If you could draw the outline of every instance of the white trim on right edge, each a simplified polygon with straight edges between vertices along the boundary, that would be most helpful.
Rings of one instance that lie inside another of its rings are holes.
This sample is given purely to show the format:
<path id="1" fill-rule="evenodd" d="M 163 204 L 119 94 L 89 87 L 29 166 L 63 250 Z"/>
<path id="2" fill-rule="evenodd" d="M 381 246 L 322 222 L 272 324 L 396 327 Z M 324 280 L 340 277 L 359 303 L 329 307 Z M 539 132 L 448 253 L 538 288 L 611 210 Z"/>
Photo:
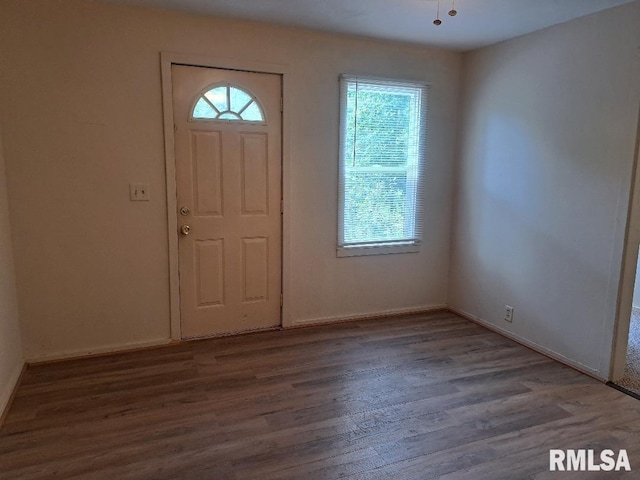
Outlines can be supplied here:
<path id="1" fill-rule="evenodd" d="M 492 324 L 474 315 L 468 313 L 455 307 L 449 306 L 446 309 L 455 314 L 516 342 L 537 352 L 591 377 L 603 382 L 607 382 L 607 379 L 597 370 L 582 364 L 545 347 Z"/>

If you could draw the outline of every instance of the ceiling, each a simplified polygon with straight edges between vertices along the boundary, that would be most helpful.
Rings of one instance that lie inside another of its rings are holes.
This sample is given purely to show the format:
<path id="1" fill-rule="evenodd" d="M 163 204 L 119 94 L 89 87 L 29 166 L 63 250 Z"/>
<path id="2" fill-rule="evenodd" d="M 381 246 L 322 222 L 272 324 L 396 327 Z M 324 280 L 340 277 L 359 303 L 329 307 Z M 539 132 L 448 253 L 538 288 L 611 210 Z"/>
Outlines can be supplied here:
<path id="1" fill-rule="evenodd" d="M 438 0 L 101 0 L 107 2 L 256 21 L 337 33 L 352 34 L 375 38 L 400 41 L 464 51 L 482 47 L 593 13 L 608 8 L 638 0 L 455 0 L 455 7 L 459 13 L 455 18 L 447 15 L 453 0 L 441 0 L 440 13 L 442 25 L 436 26 L 432 23 L 436 16 Z"/>

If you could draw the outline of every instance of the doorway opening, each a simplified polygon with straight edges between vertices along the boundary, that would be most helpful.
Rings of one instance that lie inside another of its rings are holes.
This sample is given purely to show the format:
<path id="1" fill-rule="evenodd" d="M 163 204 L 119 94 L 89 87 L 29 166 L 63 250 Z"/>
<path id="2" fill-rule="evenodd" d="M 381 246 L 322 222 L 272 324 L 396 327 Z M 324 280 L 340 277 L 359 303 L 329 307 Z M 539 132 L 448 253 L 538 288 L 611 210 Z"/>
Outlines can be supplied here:
<path id="1" fill-rule="evenodd" d="M 616 381 L 617 385 L 632 393 L 636 396 L 640 397 L 640 254 L 636 268 L 636 273 L 634 285 L 632 305 L 627 344 L 626 357 L 624 373 L 620 380 Z"/>

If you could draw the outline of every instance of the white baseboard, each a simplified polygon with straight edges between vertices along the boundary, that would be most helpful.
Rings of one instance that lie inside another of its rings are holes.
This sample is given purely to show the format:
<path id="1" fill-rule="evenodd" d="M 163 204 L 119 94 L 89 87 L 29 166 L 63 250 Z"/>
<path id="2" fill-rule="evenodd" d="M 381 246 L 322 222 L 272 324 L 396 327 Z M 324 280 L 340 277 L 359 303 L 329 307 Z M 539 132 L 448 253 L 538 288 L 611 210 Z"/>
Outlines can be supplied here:
<path id="1" fill-rule="evenodd" d="M 512 340 L 537 352 L 553 359 L 583 373 L 603 382 L 607 382 L 606 378 L 602 376 L 598 370 L 581 363 L 543 346 L 495 325 L 455 307 L 449 306 L 448 310 L 466 319 L 482 326 Z"/>
<path id="2" fill-rule="evenodd" d="M 26 363 L 22 362 L 15 366 L 13 371 L 6 386 L 0 393 L 0 427 L 1 427 L 10 404 L 16 390 L 19 385 L 19 382 L 26 367 Z"/>
<path id="3" fill-rule="evenodd" d="M 301 320 L 295 320 L 283 328 L 288 328 L 336 323 L 353 321 L 395 316 L 426 313 L 442 310 L 447 310 L 447 306 L 443 304 L 441 305 L 423 306 L 398 309 L 391 309 L 366 313 L 350 315 L 343 315 L 324 317 L 319 317 Z"/>
<path id="4" fill-rule="evenodd" d="M 52 362 L 64 360 L 123 352 L 127 351 L 144 349 L 166 345 L 176 341 L 166 338 L 147 341 L 107 346 L 64 352 L 59 352 L 48 354 L 29 356 L 24 360 L 29 364 L 35 364 Z"/>
<path id="5" fill-rule="evenodd" d="M 488 322 L 483 319 L 458 308 L 443 304 L 435 305 L 385 310 L 351 315 L 340 315 L 299 320 L 293 321 L 284 327 L 285 329 L 379 318 L 414 314 L 431 313 L 438 311 L 448 311 L 484 327 L 555 360 L 603 382 L 608 381 L 598 370 L 583 364 L 550 349 Z M 25 364 L 35 364 L 52 362 L 71 359 L 131 351 L 163 346 L 177 342 L 168 338 L 163 338 L 142 342 L 138 342 L 47 354 L 27 356 Z M 7 388 L 0 396 L 0 415 L 4 411 L 23 370 L 21 365 L 12 375 L 10 382 L 11 388 Z"/>

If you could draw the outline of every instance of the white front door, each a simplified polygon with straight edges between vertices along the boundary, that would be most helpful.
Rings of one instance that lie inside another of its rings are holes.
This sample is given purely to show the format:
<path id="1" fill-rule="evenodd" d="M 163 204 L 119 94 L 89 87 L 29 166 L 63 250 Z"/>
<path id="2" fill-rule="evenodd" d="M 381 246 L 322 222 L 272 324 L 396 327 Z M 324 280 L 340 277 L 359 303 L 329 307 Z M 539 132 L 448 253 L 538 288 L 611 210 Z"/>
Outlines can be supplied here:
<path id="1" fill-rule="evenodd" d="M 183 339 L 269 328 L 281 324 L 281 79 L 279 75 L 173 65 L 172 70 L 178 218 L 181 332 Z"/>

